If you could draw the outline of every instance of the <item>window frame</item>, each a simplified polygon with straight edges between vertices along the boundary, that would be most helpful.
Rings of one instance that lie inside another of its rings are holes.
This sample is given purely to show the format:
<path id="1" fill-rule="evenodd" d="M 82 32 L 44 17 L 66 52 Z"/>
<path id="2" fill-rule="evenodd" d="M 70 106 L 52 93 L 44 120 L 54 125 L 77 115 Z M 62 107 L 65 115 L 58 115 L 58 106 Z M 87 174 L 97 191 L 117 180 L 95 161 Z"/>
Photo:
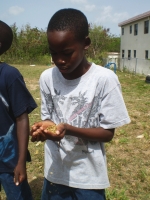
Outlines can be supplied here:
<path id="1" fill-rule="evenodd" d="M 134 25 L 134 35 L 138 35 L 138 23 L 137 23 L 135 24 Z"/>
<path id="2" fill-rule="evenodd" d="M 136 50 L 132 50 L 135 51 L 133 53 L 135 59 L 136 57 Z"/>
<path id="3" fill-rule="evenodd" d="M 124 35 L 124 27 L 122 27 L 122 35 Z"/>
<path id="4" fill-rule="evenodd" d="M 147 50 L 145 50 L 145 59 L 148 59 L 148 55 L 149 51 Z"/>
<path id="5" fill-rule="evenodd" d="M 147 21 L 144 21 L 144 34 L 148 34 L 149 32 L 149 20 L 145 20 Z"/>
<path id="6" fill-rule="evenodd" d="M 132 59 L 131 58 L 131 50 L 128 50 L 128 60 Z"/>
<path id="7" fill-rule="evenodd" d="M 122 58 L 125 58 L 125 50 L 122 50 Z"/>
<path id="8" fill-rule="evenodd" d="M 132 25 L 130 25 L 129 28 L 129 33 L 132 34 Z"/>

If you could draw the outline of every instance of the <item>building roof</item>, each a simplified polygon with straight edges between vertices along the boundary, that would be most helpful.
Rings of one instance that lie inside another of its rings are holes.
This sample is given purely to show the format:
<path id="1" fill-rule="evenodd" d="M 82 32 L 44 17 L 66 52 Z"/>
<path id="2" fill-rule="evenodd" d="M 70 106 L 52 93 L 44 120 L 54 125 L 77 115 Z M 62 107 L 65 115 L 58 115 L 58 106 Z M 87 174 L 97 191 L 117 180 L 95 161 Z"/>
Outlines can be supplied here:
<path id="1" fill-rule="evenodd" d="M 129 19 L 122 22 L 117 25 L 120 27 L 122 26 L 136 21 L 147 17 L 150 17 L 150 11 L 148 11 L 144 13 L 131 18 L 129 18 Z"/>

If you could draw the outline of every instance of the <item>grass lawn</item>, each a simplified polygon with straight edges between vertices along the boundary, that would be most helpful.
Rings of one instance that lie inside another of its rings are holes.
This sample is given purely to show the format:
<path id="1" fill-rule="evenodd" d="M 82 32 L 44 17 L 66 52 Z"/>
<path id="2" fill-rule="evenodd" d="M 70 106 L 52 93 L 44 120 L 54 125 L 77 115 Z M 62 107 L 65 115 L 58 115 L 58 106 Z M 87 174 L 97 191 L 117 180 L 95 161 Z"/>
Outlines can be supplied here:
<path id="1" fill-rule="evenodd" d="M 114 138 L 111 142 L 106 144 L 106 148 L 108 168 L 109 175 L 111 187 L 106 190 L 107 200 L 150 200 L 150 84 L 145 83 L 145 76 L 141 76 L 117 71 L 117 74 L 121 83 L 122 87 L 123 96 L 132 122 L 128 125 L 123 126 L 117 129 L 116 130 Z M 41 193 L 43 180 L 43 170 L 44 152 L 43 147 L 44 143 L 33 143 L 29 142 L 29 149 L 31 153 L 32 157 L 32 162 L 27 164 L 28 177 L 29 181 L 33 194 L 35 200 L 40 200 Z M 38 81 L 40 75 L 42 71 L 48 68 L 48 66 L 28 66 L 23 65 L 21 66 L 16 66 L 24 76 L 24 79 L 28 88 L 32 94 L 39 107 L 36 109 L 29 115 L 30 119 L 30 126 L 35 122 L 40 120 L 40 97 Z M 1 196 L 1 200 L 6 199 L 2 189 Z"/>

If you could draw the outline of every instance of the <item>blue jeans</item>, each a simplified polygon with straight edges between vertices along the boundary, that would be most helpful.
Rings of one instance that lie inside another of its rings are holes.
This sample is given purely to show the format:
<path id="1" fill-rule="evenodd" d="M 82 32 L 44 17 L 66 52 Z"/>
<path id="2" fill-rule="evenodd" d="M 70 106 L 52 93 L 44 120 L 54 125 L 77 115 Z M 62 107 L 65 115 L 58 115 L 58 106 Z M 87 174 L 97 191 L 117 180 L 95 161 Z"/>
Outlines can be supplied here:
<path id="1" fill-rule="evenodd" d="M 0 182 L 2 185 L 7 197 L 7 200 L 33 200 L 30 187 L 27 181 L 28 180 L 25 180 L 20 184 L 17 186 L 15 184 L 13 178 L 14 180 L 14 173 L 0 173 Z"/>
<path id="2" fill-rule="evenodd" d="M 106 200 L 105 195 L 105 191 L 104 189 L 100 190 L 81 189 L 76 188 L 72 188 L 67 186 L 56 184 L 54 184 L 50 182 L 46 179 L 44 179 L 44 182 L 43 187 L 41 200 Z"/>

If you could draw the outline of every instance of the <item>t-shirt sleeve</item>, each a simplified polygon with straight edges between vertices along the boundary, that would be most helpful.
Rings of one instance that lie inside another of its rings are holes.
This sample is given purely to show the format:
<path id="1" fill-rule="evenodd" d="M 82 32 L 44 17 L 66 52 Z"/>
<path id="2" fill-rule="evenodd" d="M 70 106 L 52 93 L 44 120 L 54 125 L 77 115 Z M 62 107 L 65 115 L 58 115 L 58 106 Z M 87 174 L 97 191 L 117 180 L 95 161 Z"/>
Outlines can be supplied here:
<path id="1" fill-rule="evenodd" d="M 129 123 L 130 121 L 130 120 L 126 107 L 124 100 L 122 95 L 121 88 L 120 84 L 118 84 L 106 95 L 105 95 L 103 99 L 102 98 L 100 113 L 100 126 L 104 128 L 105 129 L 117 128 L 118 127 Z"/>
<path id="2" fill-rule="evenodd" d="M 18 117 L 19 116 L 25 112 L 30 113 L 37 107 L 37 105 L 32 96 L 28 90 L 26 86 L 22 76 L 21 75 L 17 77 L 10 86 L 9 89 L 9 94 L 10 106 L 13 113 L 14 117 Z"/>
<path id="3" fill-rule="evenodd" d="M 46 80 L 44 80 L 48 77 L 45 76 L 45 71 L 41 76 L 39 82 L 40 82 L 40 86 L 41 100 L 41 119 L 44 120 L 51 120 L 52 118 L 53 111 L 54 107 L 52 98 L 51 93 L 49 87 L 46 83 Z"/>

